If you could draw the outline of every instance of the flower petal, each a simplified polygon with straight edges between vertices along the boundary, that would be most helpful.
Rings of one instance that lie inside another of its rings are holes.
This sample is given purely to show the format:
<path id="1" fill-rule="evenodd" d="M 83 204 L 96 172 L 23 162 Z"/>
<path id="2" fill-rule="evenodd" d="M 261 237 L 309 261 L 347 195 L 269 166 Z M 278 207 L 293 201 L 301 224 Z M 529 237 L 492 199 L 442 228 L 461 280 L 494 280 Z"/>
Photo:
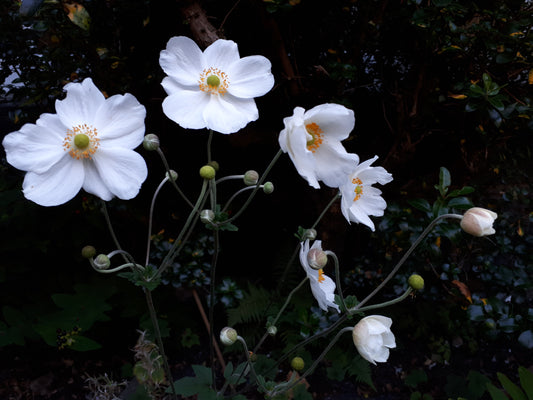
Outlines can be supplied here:
<path id="1" fill-rule="evenodd" d="M 346 181 L 350 173 L 357 164 L 359 159 L 357 155 L 352 153 L 347 153 L 343 146 L 338 141 L 335 146 L 324 144 L 314 153 L 316 175 L 318 180 L 322 181 L 328 186 L 335 188 L 342 186 Z"/>
<path id="2" fill-rule="evenodd" d="M 230 84 L 229 83 L 228 92 L 237 97 L 246 98 L 252 98 L 262 96 L 272 89 L 274 82 L 274 78 L 271 72 L 271 64 L 269 60 L 262 56 L 251 56 L 243 58 L 232 64 L 230 68 L 227 72 Z"/>
<path id="3" fill-rule="evenodd" d="M 105 201 L 110 201 L 114 196 L 104 183 L 102 178 L 99 173 L 95 165 L 95 163 L 90 160 L 85 160 L 85 179 L 82 186 L 85 191 L 94 195 L 100 198 Z"/>
<path id="4" fill-rule="evenodd" d="M 206 127 L 206 123 L 203 116 L 203 111 L 206 105 L 209 101 L 209 94 L 199 91 L 180 90 L 173 93 L 165 98 L 163 102 L 163 110 L 166 116 L 184 128 L 197 129 L 201 129 Z M 169 78 L 165 78 L 162 83 L 165 84 L 172 85 L 172 80 Z"/>
<path id="5" fill-rule="evenodd" d="M 42 206 L 54 206 L 63 204 L 72 199 L 81 189 L 84 178 L 84 170 L 83 163 L 72 159 L 71 157 L 65 156 L 49 170 L 42 174 L 37 174 L 33 172 L 28 172 L 25 177 L 23 184 L 23 192 L 26 198 Z"/>
<path id="6" fill-rule="evenodd" d="M 101 148 L 93 155 L 93 160 L 100 177 L 110 192 L 121 199 L 126 200 L 135 197 L 138 193 L 142 184 L 145 180 L 147 176 L 147 167 L 145 161 L 142 156 L 132 150 L 120 148 Z M 87 183 L 88 187 L 96 187 L 97 184 Z M 96 178 L 92 174 L 91 178 Z"/>
<path id="7" fill-rule="evenodd" d="M 68 92 L 65 100 L 56 100 L 55 106 L 57 114 L 61 120 L 63 124 L 69 128 L 82 124 L 94 125 L 94 121 L 98 110 L 105 101 L 105 98 L 101 91 L 95 86 L 91 78 L 87 78 L 81 83 L 70 83 L 64 86 L 64 90 Z"/>
<path id="8" fill-rule="evenodd" d="M 249 122 L 257 120 L 259 115 L 254 99 L 242 99 L 234 97 L 230 94 L 222 96 L 211 95 L 211 99 L 203 111 L 203 117 L 206 122 L 206 126 L 210 129 L 224 134 L 228 134 L 236 132 L 245 127 Z"/>
<path id="9" fill-rule="evenodd" d="M 355 123 L 355 119 L 353 111 L 339 104 L 326 103 L 315 107 L 305 113 L 304 118 L 306 124 L 315 122 L 324 133 L 326 137 L 340 141 L 346 139 L 354 128 Z"/>
<path id="10" fill-rule="evenodd" d="M 225 72 L 229 69 L 232 64 L 240 59 L 237 44 L 230 40 L 219 39 L 206 48 L 204 52 L 205 66 L 208 67 L 216 67 Z"/>
<path id="11" fill-rule="evenodd" d="M 181 84 L 190 87 L 198 87 L 198 80 L 202 71 L 206 67 L 203 54 L 199 47 L 192 39 L 182 36 L 171 38 L 167 43 L 166 49 L 161 51 L 159 61 L 160 65 L 166 74 L 172 77 Z"/>

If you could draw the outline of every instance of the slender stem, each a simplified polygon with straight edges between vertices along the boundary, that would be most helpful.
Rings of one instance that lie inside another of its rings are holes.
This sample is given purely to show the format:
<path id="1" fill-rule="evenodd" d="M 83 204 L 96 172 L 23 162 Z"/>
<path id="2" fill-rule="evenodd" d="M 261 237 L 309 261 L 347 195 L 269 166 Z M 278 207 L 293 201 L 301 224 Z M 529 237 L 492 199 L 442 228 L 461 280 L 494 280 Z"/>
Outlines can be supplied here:
<path id="1" fill-rule="evenodd" d="M 408 289 L 399 297 L 386 302 L 381 303 L 364 307 L 359 307 L 359 305 L 358 305 L 353 308 L 348 310 L 348 311 L 350 315 L 356 313 L 361 313 L 374 309 L 382 308 L 390 306 L 400 302 L 407 298 L 412 292 L 414 290 L 410 287 L 408 287 Z"/>
<path id="2" fill-rule="evenodd" d="M 233 200 L 240 194 L 246 191 L 254 189 L 254 186 L 249 186 L 247 187 L 241 188 L 241 189 L 234 193 L 226 203 L 222 210 L 222 212 L 225 212 Z"/>
<path id="3" fill-rule="evenodd" d="M 246 342 L 241 336 L 237 336 L 237 340 L 242 343 L 247 361 L 253 378 L 257 383 L 259 387 L 266 392 L 268 392 L 266 388 L 262 385 L 258 379 L 257 375 L 254 368 L 253 364 L 250 359 L 250 353 L 247 346 Z"/>
<path id="4" fill-rule="evenodd" d="M 348 309 L 345 302 L 341 287 L 340 270 L 338 258 L 334 252 L 327 250 L 326 249 L 325 254 L 332 257 L 334 261 L 335 267 L 336 282 L 338 294 L 341 300 L 341 303 L 342 309 L 348 312 Z"/>
<path id="5" fill-rule="evenodd" d="M 436 225 L 440 221 L 447 218 L 462 219 L 462 215 L 454 214 L 444 214 L 437 217 L 432 221 L 415 241 L 388 275 L 369 295 L 358 304 L 359 309 L 360 308 L 382 289 L 395 274 L 421 242 L 430 232 Z"/>
<path id="6" fill-rule="evenodd" d="M 160 328 L 158 323 L 157 316 L 153 302 L 151 291 L 145 288 L 144 290 L 147 304 L 152 324 L 154 329 L 154 333 L 158 347 L 159 347 L 160 353 L 163 359 L 165 372 L 170 383 L 171 388 L 174 399 L 177 400 L 177 394 L 175 390 L 173 379 L 164 348 L 161 336 Z"/>
<path id="7" fill-rule="evenodd" d="M 214 130 L 210 129 L 207 143 L 207 159 L 209 164 L 212 160 L 211 148 L 213 137 L 213 131 Z"/>
<path id="8" fill-rule="evenodd" d="M 91 265 L 97 272 L 107 274 L 117 272 L 126 268 L 132 268 L 132 269 L 136 268 L 144 271 L 144 267 L 138 264 L 132 263 L 127 263 L 115 268 L 106 270 L 100 269 L 94 265 L 94 263 L 93 259 L 90 259 L 89 261 Z"/>
<path id="9" fill-rule="evenodd" d="M 315 229 L 318 224 L 324 216 L 326 213 L 337 200 L 341 197 L 341 193 L 339 191 L 330 201 L 323 210 L 317 219 L 311 227 L 310 229 Z"/>
<path id="10" fill-rule="evenodd" d="M 220 248 L 219 237 L 219 232 L 216 228 L 213 232 L 214 242 L 214 249 L 212 261 L 211 266 L 210 289 L 209 314 L 209 325 L 210 347 L 210 357 L 211 363 L 214 358 L 214 348 L 213 344 L 215 340 L 214 331 L 214 307 L 216 302 L 215 299 L 215 287 L 216 269 L 218 260 L 218 256 Z M 212 386 L 214 390 L 216 390 L 215 369 L 211 368 L 213 376 L 213 381 Z"/>
<path id="11" fill-rule="evenodd" d="M 195 207 L 192 203 L 183 192 L 179 187 L 176 182 L 175 179 L 170 179 L 171 183 L 177 191 L 178 193 L 191 208 Z M 158 148 L 157 151 L 164 165 L 166 171 L 167 177 L 171 176 L 171 171 L 169 167 L 169 165 L 164 154 L 160 148 Z"/>
<path id="12" fill-rule="evenodd" d="M 169 179 L 167 172 L 167 175 L 161 182 L 156 189 L 152 198 L 149 213 L 148 232 L 146 252 L 145 265 L 148 265 L 150 252 L 151 240 L 152 230 L 153 218 L 153 214 L 155 205 L 155 201 L 161 189 Z"/>
<path id="13" fill-rule="evenodd" d="M 103 204 L 101 208 L 105 218 L 110 234 L 115 245 L 117 249 L 122 250 L 122 247 L 121 247 L 117 237 L 113 228 L 107 208 L 106 202 L 102 200 L 101 204 Z M 133 258 L 130 255 L 128 258 L 128 254 L 126 252 L 122 253 L 125 262 L 134 262 Z"/>
<path id="14" fill-rule="evenodd" d="M 225 176 L 218 179 L 216 181 L 217 184 L 228 180 L 235 180 L 239 179 L 240 180 L 244 179 L 244 175 L 227 175 L 229 176 Z"/>

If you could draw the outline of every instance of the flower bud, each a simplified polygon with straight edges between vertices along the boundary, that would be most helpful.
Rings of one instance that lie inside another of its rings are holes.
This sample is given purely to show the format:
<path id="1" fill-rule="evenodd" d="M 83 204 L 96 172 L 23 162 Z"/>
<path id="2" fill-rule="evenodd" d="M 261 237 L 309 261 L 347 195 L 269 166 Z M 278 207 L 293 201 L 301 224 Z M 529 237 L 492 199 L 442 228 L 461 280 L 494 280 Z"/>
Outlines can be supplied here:
<path id="1" fill-rule="evenodd" d="M 300 357 L 294 357 L 291 361 L 291 366 L 294 370 L 299 371 L 303 370 L 305 366 L 305 364 L 304 360 Z"/>
<path id="2" fill-rule="evenodd" d="M 316 248 L 312 249 L 310 249 L 307 255 L 307 260 L 309 264 L 309 266 L 315 270 L 319 270 L 323 268 L 324 268 L 328 261 L 328 258 L 326 253 L 320 249 Z"/>
<path id="3" fill-rule="evenodd" d="M 219 164 L 218 162 L 213 160 L 214 161 L 210 161 L 207 165 L 208 165 L 214 168 L 216 170 L 214 171 L 219 171 Z"/>
<path id="4" fill-rule="evenodd" d="M 89 245 L 82 248 L 81 253 L 82 257 L 88 259 L 93 258 L 96 254 L 96 249 L 92 246 Z"/>
<path id="5" fill-rule="evenodd" d="M 104 254 L 99 254 L 94 260 L 93 262 L 96 269 L 101 270 L 105 270 L 109 268 L 111 264 L 111 262 L 108 256 Z"/>
<path id="6" fill-rule="evenodd" d="M 461 228 L 466 232 L 474 236 L 478 237 L 490 235 L 496 233 L 492 226 L 494 221 L 497 217 L 497 214 L 489 210 L 483 208 L 475 207 L 466 211 L 460 223 Z"/>
<path id="7" fill-rule="evenodd" d="M 274 186 L 272 182 L 266 182 L 263 186 L 263 190 L 265 194 L 271 194 L 274 190 Z"/>
<path id="8" fill-rule="evenodd" d="M 362 318 L 354 327 L 352 333 L 354 343 L 358 351 L 363 358 L 375 365 L 378 362 L 386 362 L 389 356 L 389 349 L 396 347 L 395 338 L 390 329 L 392 323 L 391 319 L 383 316 L 375 315 Z"/>
<path id="9" fill-rule="evenodd" d="M 236 330 L 230 327 L 226 327 L 221 330 L 220 335 L 220 339 L 223 344 L 228 346 L 234 344 L 237 340 L 238 335 Z"/>
<path id="10" fill-rule="evenodd" d="M 214 179 L 216 174 L 216 172 L 215 168 L 210 165 L 204 165 L 200 170 L 200 175 L 203 179 L 210 180 Z"/>
<path id="11" fill-rule="evenodd" d="M 259 175 L 256 171 L 252 170 L 249 170 L 244 174 L 244 178 L 243 178 L 245 185 L 250 186 L 256 185 L 259 179 Z"/>
<path id="12" fill-rule="evenodd" d="M 166 173 L 166 177 L 171 181 L 176 181 L 178 177 L 178 173 L 174 170 L 170 170 Z"/>
<path id="13" fill-rule="evenodd" d="M 200 212 L 200 220 L 205 224 L 207 224 L 213 222 L 215 217 L 215 213 L 211 210 L 209 209 L 205 209 Z"/>
<path id="14" fill-rule="evenodd" d="M 317 231 L 314 229 L 311 228 L 304 231 L 303 240 L 309 239 L 311 240 L 315 240 L 317 236 Z"/>
<path id="15" fill-rule="evenodd" d="M 151 151 L 157 150 L 160 146 L 160 142 L 158 136 L 154 134 L 147 134 L 144 138 L 143 142 L 143 146 L 146 150 Z"/>
<path id="16" fill-rule="evenodd" d="M 267 333 L 271 336 L 275 336 L 277 333 L 277 327 L 273 325 L 272 325 L 267 328 Z"/>
<path id="17" fill-rule="evenodd" d="M 424 280 L 421 276 L 417 274 L 414 274 L 410 276 L 408 280 L 408 283 L 413 290 L 420 290 L 424 288 Z"/>

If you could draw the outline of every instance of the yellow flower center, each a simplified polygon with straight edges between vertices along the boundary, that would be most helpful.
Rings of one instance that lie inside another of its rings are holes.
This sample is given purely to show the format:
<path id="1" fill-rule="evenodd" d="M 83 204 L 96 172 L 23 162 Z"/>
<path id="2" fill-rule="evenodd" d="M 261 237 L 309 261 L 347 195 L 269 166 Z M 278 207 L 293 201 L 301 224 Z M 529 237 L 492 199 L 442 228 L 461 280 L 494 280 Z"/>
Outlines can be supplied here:
<path id="1" fill-rule="evenodd" d="M 363 185 L 362 181 L 358 178 L 353 178 L 352 180 L 352 184 L 356 185 L 355 186 L 354 190 L 355 196 L 353 200 L 354 202 L 360 199 L 363 194 Z"/>
<path id="2" fill-rule="evenodd" d="M 320 146 L 323 142 L 323 132 L 317 123 L 311 123 L 305 125 L 306 130 L 310 137 L 308 138 L 307 143 L 307 149 L 314 153 Z"/>
<path id="3" fill-rule="evenodd" d="M 318 272 L 318 282 L 321 283 L 325 281 L 323 269 L 319 269 Z"/>
<path id="4" fill-rule="evenodd" d="M 227 92 L 227 89 L 229 84 L 229 80 L 226 73 L 214 67 L 209 67 L 211 68 L 204 69 L 200 75 L 200 78 L 198 82 L 200 90 L 211 94 L 218 95 L 218 94 L 223 95 Z"/>
<path id="5" fill-rule="evenodd" d="M 86 124 L 80 124 L 68 130 L 63 142 L 63 149 L 68 152 L 71 157 L 75 159 L 91 159 L 99 145 L 99 140 L 96 128 L 93 127 Z"/>

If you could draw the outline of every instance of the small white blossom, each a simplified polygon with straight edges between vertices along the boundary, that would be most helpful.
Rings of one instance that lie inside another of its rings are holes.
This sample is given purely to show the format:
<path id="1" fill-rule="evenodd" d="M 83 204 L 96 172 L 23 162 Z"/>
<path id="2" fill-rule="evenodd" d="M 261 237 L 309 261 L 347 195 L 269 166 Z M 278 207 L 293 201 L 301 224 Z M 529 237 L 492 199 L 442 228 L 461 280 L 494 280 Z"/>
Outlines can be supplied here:
<path id="1" fill-rule="evenodd" d="M 361 356 L 368 361 L 374 364 L 377 362 L 386 362 L 389 356 L 389 349 L 396 347 L 395 338 L 390 329 L 392 322 L 391 318 L 377 315 L 372 315 L 362 319 L 354 326 L 352 333 L 354 343 Z"/>
<path id="2" fill-rule="evenodd" d="M 197 129 L 207 128 L 225 134 L 234 133 L 246 126 L 249 122 L 257 120 L 259 115 L 254 99 L 267 93 L 273 87 L 274 81 L 269 60 L 262 56 L 251 56 L 240 58 L 236 42 L 219 39 L 202 51 L 192 39 L 182 36 L 170 38 L 165 50 L 161 51 L 159 63 L 167 76 L 162 80 L 162 85 L 168 95 L 163 102 L 163 112 L 172 120 L 184 128 Z"/>
<path id="3" fill-rule="evenodd" d="M 466 211 L 460 223 L 461 228 L 466 232 L 474 236 L 480 237 L 494 234 L 495 232 L 493 225 L 494 222 L 497 217 L 497 214 L 489 210 L 483 208 L 475 207 Z"/>

